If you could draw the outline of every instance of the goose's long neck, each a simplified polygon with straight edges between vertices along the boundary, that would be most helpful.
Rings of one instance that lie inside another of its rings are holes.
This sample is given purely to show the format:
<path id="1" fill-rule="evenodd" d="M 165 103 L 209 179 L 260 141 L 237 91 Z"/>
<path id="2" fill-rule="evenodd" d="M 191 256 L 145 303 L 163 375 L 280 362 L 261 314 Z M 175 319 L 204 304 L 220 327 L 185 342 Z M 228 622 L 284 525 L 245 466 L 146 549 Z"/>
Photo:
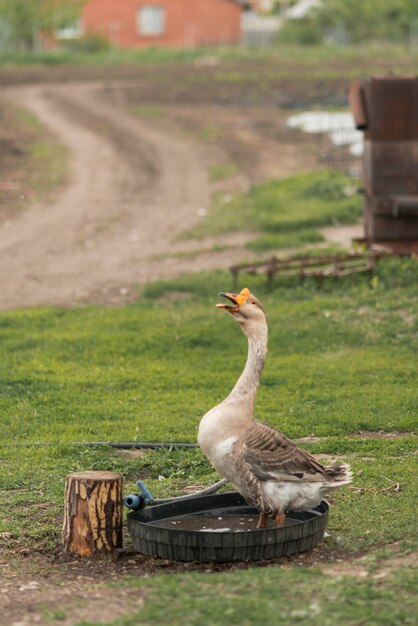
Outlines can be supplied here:
<path id="1" fill-rule="evenodd" d="M 267 352 L 268 334 L 267 323 L 261 327 L 254 328 L 248 333 L 244 331 L 248 339 L 248 353 L 246 363 L 243 371 L 237 382 L 231 392 L 229 398 L 241 397 L 249 394 L 255 398 L 256 391 L 259 384 Z"/>

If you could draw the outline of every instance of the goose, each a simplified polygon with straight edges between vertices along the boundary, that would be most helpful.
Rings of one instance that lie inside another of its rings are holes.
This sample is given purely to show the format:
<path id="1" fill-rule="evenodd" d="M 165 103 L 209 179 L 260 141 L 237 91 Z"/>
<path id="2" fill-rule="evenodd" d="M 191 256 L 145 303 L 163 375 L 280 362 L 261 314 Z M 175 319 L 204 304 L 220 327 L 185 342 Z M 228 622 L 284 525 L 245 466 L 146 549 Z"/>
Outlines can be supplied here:
<path id="1" fill-rule="evenodd" d="M 244 369 L 227 398 L 207 412 L 200 421 L 198 433 L 198 444 L 215 469 L 236 488 L 249 505 L 257 507 L 259 514 L 257 528 L 265 529 L 271 516 L 278 527 L 285 525 L 285 511 L 303 511 L 317 506 L 327 491 L 336 489 L 351 482 L 352 478 L 350 467 L 346 463 L 325 467 L 306 451 L 300 448 L 283 434 L 271 426 L 254 418 L 255 400 L 267 353 L 268 335 L 268 324 L 263 306 L 247 287 L 238 294 L 223 292 L 219 294 L 230 302 L 215 305 L 220 309 L 226 310 L 240 326 L 248 341 L 248 355 Z"/>

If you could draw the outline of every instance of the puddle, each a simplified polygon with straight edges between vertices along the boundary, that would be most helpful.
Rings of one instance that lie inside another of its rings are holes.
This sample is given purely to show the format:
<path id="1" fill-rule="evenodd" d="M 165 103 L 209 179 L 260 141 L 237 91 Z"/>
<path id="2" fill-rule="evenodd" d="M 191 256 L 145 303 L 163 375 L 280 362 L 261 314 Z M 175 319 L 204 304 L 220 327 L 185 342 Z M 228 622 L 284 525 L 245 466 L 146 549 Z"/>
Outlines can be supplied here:
<path id="1" fill-rule="evenodd" d="M 184 516 L 176 518 L 167 518 L 152 522 L 150 525 L 158 527 L 187 531 L 208 532 L 247 532 L 257 530 L 258 515 L 250 514 L 244 515 L 229 515 L 221 516 L 205 515 Z M 285 521 L 285 526 L 290 526 L 298 523 L 298 521 L 287 517 Z M 275 520 L 269 519 L 267 523 L 267 528 L 276 528 Z"/>

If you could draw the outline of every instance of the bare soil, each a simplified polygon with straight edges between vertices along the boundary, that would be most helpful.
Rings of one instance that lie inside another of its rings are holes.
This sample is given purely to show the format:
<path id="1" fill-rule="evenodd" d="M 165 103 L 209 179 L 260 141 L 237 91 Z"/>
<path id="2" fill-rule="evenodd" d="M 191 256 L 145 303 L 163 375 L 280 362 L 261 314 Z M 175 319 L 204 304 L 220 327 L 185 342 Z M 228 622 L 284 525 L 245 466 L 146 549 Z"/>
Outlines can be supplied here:
<path id="1" fill-rule="evenodd" d="M 317 167 L 315 140 L 285 127 L 286 114 L 273 105 L 241 105 L 234 93 L 229 105 L 218 103 L 213 93 L 206 89 L 192 105 L 188 96 L 197 90 L 194 84 L 166 102 L 166 85 L 161 83 L 146 92 L 143 80 L 105 80 L 38 84 L 6 87 L 3 91 L 7 102 L 25 107 L 37 116 L 71 151 L 71 168 L 68 184 L 53 201 L 34 202 L 27 200 L 21 210 L 0 221 L 1 282 L 0 309 L 42 305 L 71 306 L 86 303 L 117 305 L 137 299 L 140 286 L 151 280 L 171 277 L 185 271 L 197 271 L 228 266 L 252 255 L 242 247 L 251 235 L 242 233 L 196 242 L 177 238 L 183 231 L 198 223 L 210 206 L 212 194 L 217 191 L 228 193 L 248 188 L 254 182 Z M 236 163 L 239 172 L 226 180 L 211 183 L 209 177 L 210 165 Z M 152 98 L 159 104 L 158 116 L 136 115 L 131 110 Z M 22 192 L 13 175 L 7 198 Z"/>
<path id="2" fill-rule="evenodd" d="M 295 556 L 251 563 L 210 564 L 194 562 L 184 563 L 148 557 L 135 553 L 126 553 L 120 560 L 101 559 L 89 560 L 69 557 L 65 560 L 61 556 L 55 563 L 39 555 L 16 555 L 13 562 L 0 556 L 0 609 L 4 626 L 30 626 L 57 620 L 65 626 L 72 626 L 84 620 L 96 623 L 107 623 L 123 615 L 139 611 L 146 600 L 146 591 L 140 588 L 124 588 L 119 585 L 109 595 L 109 585 L 116 581 L 120 583 L 131 576 L 145 577 L 165 573 L 180 573 L 198 571 L 205 573 L 262 567 L 319 566 L 324 574 L 334 577 L 351 576 L 362 578 L 385 578 L 402 566 L 416 567 L 418 562 L 416 552 L 405 555 L 399 554 L 398 544 L 384 547 L 391 557 L 374 561 L 370 568 L 373 551 L 363 552 L 356 554 L 346 554 L 342 551 L 331 552 L 321 545 L 308 552 Z"/>

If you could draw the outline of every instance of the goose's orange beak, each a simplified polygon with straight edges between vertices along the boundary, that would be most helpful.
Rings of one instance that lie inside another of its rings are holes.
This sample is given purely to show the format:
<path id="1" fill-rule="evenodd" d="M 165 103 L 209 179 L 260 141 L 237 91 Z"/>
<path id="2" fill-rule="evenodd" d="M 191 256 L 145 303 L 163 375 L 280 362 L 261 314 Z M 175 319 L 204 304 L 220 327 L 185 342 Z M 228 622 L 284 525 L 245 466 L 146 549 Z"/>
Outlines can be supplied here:
<path id="1" fill-rule="evenodd" d="M 217 308 L 222 308 L 226 310 L 231 313 L 236 313 L 239 311 L 241 306 L 245 303 L 247 299 L 250 294 L 249 288 L 244 288 L 239 294 L 235 294 L 227 292 L 221 292 L 219 295 L 226 298 L 231 301 L 233 306 L 222 303 L 216 305 Z"/>

